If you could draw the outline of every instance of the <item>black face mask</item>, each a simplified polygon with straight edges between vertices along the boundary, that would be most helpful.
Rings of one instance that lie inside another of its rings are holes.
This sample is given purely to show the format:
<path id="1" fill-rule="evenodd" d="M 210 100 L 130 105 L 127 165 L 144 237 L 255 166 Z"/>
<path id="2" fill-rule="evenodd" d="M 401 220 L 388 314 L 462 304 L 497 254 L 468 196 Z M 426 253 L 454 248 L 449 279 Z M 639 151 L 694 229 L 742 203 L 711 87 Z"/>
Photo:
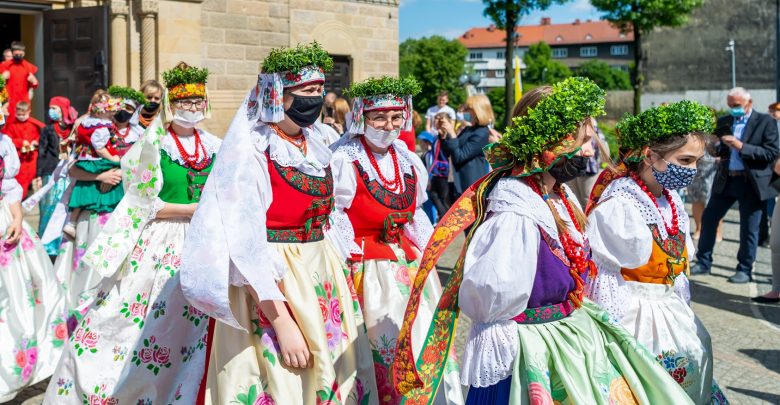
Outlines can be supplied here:
<path id="1" fill-rule="evenodd" d="M 567 159 L 561 164 L 555 166 L 549 169 L 549 174 L 555 178 L 558 184 L 565 183 L 586 174 L 587 164 L 587 158 L 580 156 L 574 156 Z"/>
<path id="2" fill-rule="evenodd" d="M 133 114 L 125 110 L 121 110 L 114 115 L 114 120 L 118 123 L 125 123 L 129 121 Z"/>
<path id="3" fill-rule="evenodd" d="M 20 62 L 22 61 L 24 57 L 21 55 L 13 55 L 13 60 L 16 62 Z"/>
<path id="4" fill-rule="evenodd" d="M 156 112 L 160 106 L 160 103 L 156 102 L 149 102 L 145 107 L 144 105 L 144 110 L 148 112 Z"/>
<path id="5" fill-rule="evenodd" d="M 285 114 L 297 125 L 301 127 L 308 127 L 315 123 L 321 112 L 324 101 L 323 96 L 301 96 L 293 94 L 294 100 L 290 108 L 285 111 Z"/>

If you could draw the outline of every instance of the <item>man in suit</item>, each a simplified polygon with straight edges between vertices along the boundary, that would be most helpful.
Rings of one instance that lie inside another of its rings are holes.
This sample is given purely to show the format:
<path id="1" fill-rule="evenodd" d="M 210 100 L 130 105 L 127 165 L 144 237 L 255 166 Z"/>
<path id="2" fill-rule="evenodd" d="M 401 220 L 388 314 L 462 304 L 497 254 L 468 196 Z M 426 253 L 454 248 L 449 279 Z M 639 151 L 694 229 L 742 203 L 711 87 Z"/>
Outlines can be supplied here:
<path id="1" fill-rule="evenodd" d="M 728 279 L 732 283 L 746 283 L 752 280 L 752 269 L 756 254 L 760 221 L 765 200 L 776 197 L 777 192 L 769 186 L 772 176 L 772 164 L 780 152 L 780 146 L 778 136 L 778 127 L 774 119 L 768 115 L 754 111 L 750 94 L 744 88 L 736 87 L 728 93 L 727 102 L 731 114 L 718 119 L 715 133 L 720 139 L 717 149 L 720 161 L 713 184 L 711 197 L 703 213 L 701 233 L 696 254 L 697 263 L 691 267 L 691 274 L 708 274 L 712 265 L 712 256 L 718 224 L 735 202 L 739 202 L 740 226 L 740 244 L 737 256 L 738 263 L 735 274 Z"/>

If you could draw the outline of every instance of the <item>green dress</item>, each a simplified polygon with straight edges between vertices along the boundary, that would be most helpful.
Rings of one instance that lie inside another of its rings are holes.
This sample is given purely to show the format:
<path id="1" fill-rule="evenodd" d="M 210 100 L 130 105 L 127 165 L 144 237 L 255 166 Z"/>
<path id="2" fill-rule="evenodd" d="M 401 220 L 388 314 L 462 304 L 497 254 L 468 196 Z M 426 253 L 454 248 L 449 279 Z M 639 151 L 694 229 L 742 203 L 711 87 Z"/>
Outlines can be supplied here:
<path id="1" fill-rule="evenodd" d="M 101 182 L 97 181 L 76 181 L 68 204 L 69 209 L 81 209 L 101 213 L 108 212 L 112 212 L 124 195 L 124 190 L 121 183 L 113 187 L 108 191 L 104 193 L 100 190 Z M 98 160 L 86 160 L 78 161 L 75 166 L 89 173 L 98 174 L 113 169 L 120 168 L 120 163 L 104 159 Z"/>
<path id="2" fill-rule="evenodd" d="M 203 170 L 199 171 L 181 165 L 180 163 L 173 159 L 163 150 L 161 154 L 160 166 L 164 179 L 158 198 L 167 203 L 182 204 L 186 204 L 198 202 L 203 188 L 214 163 L 214 156 L 212 156 L 211 161 Z"/>

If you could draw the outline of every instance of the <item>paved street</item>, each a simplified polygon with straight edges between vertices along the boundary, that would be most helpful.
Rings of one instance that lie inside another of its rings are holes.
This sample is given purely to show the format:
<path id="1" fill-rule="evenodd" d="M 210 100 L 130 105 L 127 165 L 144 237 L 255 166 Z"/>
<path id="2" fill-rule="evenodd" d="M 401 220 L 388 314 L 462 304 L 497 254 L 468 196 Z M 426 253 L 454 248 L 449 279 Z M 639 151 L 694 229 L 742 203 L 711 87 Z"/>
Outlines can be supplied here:
<path id="1" fill-rule="evenodd" d="M 771 273 L 769 249 L 759 248 L 755 272 L 756 282 L 744 285 L 734 285 L 726 281 L 736 264 L 736 254 L 738 247 L 738 214 L 733 209 L 726 218 L 724 234 L 725 239 L 716 246 L 714 275 L 693 277 L 692 282 L 692 292 L 695 311 L 711 334 L 715 358 L 715 376 L 732 404 L 780 404 L 780 305 L 755 305 L 748 298 L 769 290 Z M 46 387 L 44 382 L 27 390 L 10 403 L 28 405 L 41 404 L 40 395 Z M 462 238 L 446 252 L 439 266 L 443 281 L 457 258 L 462 242 Z M 456 338 L 456 348 L 462 351 L 469 329 L 469 319 L 461 319 Z"/>

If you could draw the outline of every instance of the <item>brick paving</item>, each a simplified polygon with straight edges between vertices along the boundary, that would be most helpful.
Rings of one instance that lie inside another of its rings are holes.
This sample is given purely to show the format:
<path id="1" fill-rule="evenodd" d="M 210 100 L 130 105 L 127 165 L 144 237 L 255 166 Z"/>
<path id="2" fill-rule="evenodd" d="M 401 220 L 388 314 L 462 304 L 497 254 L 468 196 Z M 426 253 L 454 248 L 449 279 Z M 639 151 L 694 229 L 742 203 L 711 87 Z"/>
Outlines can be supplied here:
<path id="1" fill-rule="evenodd" d="M 771 288 L 770 254 L 768 249 L 760 248 L 755 266 L 753 283 L 738 285 L 727 283 L 726 278 L 731 275 L 736 265 L 736 254 L 738 247 L 738 213 L 733 210 L 726 217 L 723 241 L 717 244 L 715 250 L 715 262 L 712 275 L 692 277 L 691 284 L 694 310 L 711 334 L 715 360 L 715 377 L 732 404 L 758 405 L 763 404 L 780 404 L 780 305 L 761 305 L 753 303 L 749 298 L 767 291 Z M 39 405 L 42 400 L 41 396 L 46 386 L 46 381 L 24 391 L 8 404 Z M 440 274 L 444 282 L 456 260 L 463 242 L 461 236 L 445 254 L 439 264 Z M 465 317 L 461 317 L 455 339 L 455 345 L 458 352 L 463 350 L 471 322 Z"/>

